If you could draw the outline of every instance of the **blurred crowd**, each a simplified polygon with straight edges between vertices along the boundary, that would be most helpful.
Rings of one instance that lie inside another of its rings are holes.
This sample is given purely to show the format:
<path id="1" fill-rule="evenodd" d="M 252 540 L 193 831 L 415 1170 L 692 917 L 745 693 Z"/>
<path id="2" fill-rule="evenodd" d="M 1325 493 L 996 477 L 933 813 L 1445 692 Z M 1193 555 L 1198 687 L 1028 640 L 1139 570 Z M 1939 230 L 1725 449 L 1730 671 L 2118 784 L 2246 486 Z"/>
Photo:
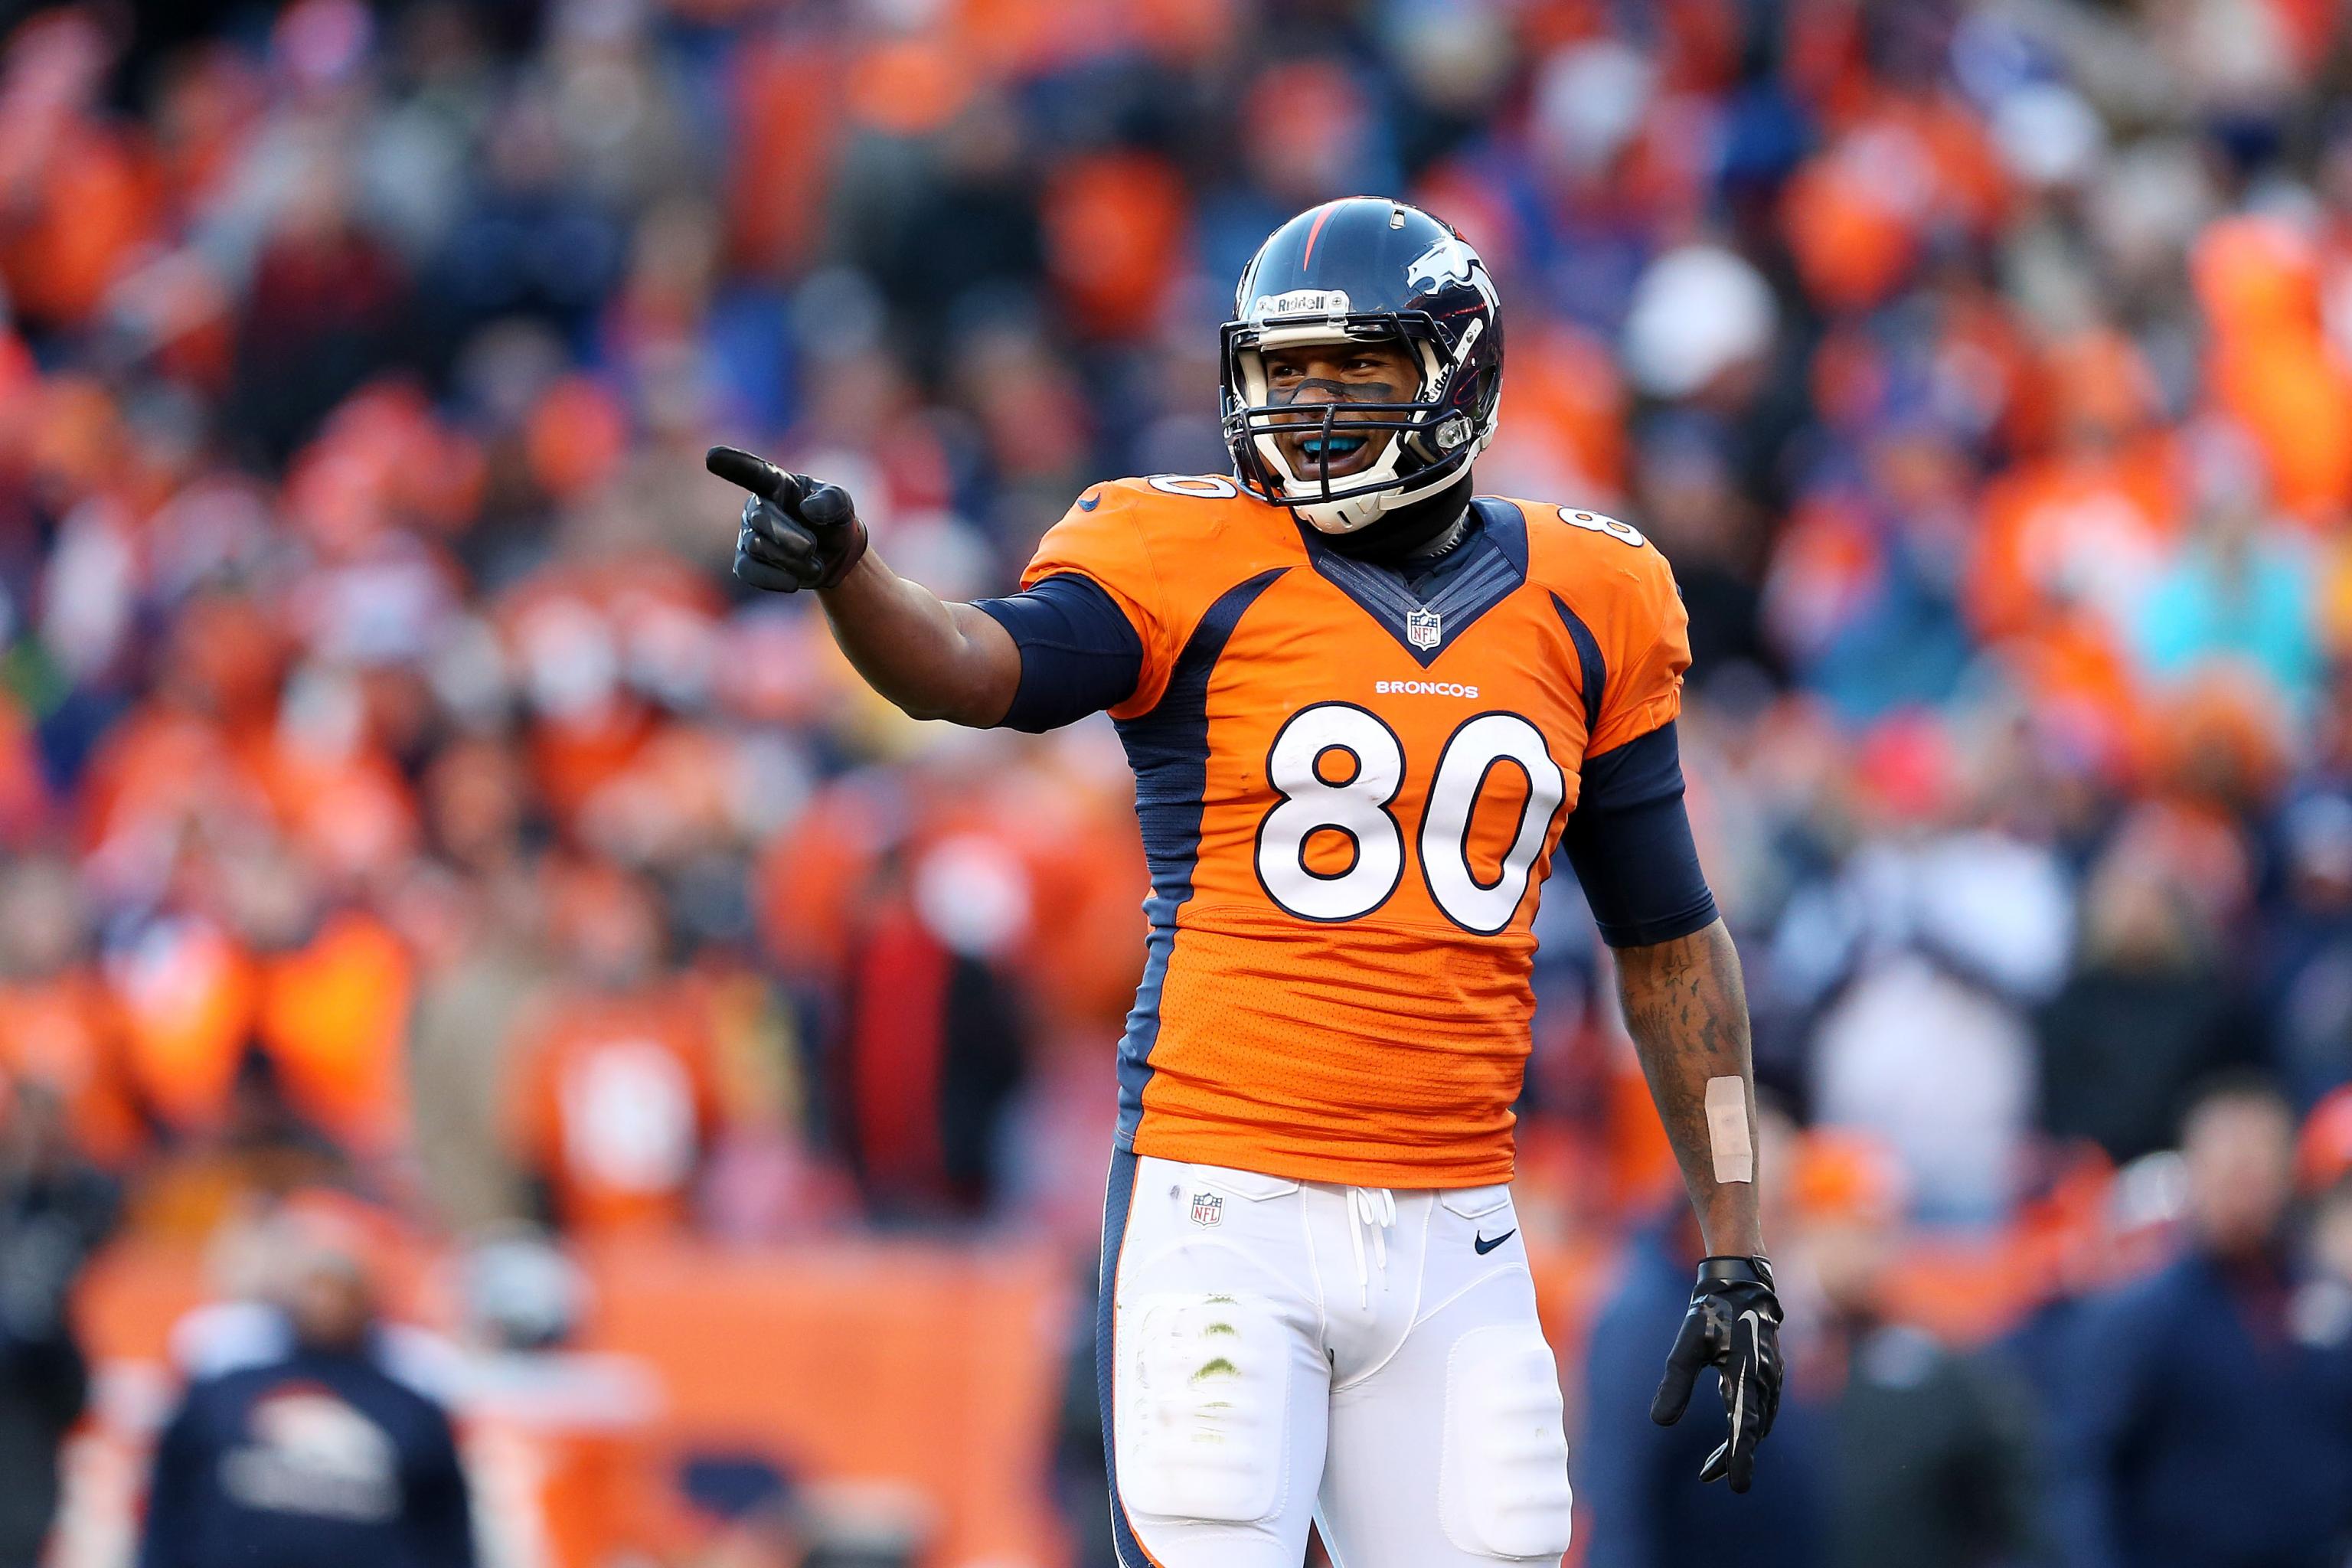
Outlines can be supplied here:
<path id="1" fill-rule="evenodd" d="M 1122 755 L 1101 721 L 1041 739 L 912 724 L 858 687 L 811 605 L 732 588 L 732 506 L 699 455 L 722 439 L 846 485 L 893 565 L 950 595 L 1001 592 L 1072 496 L 1107 475 L 1223 470 L 1213 345 L 1241 261 L 1281 218 L 1336 194 L 1402 193 L 1460 225 L 1497 274 L 1510 324 L 1505 416 L 1480 488 L 1620 512 L 1666 551 L 1694 617 L 1685 752 L 1704 860 L 1747 959 L 1761 1079 L 1808 1131 L 1788 1140 L 1826 1292 L 1881 1303 L 1879 1254 L 1968 1237 L 1974 1305 L 1874 1344 L 1890 1386 L 1933 1384 L 1951 1346 L 2018 1332 L 2023 1394 L 1967 1363 L 1987 1426 L 2065 1431 L 2105 1417 L 2055 1394 L 2063 1316 L 2202 1235 L 2182 1120 L 2211 1084 L 2251 1163 L 2284 1172 L 2231 1289 L 2264 1303 L 2246 1353 L 2341 1353 L 2352 1314 L 2288 1310 L 2352 1258 L 2291 1240 L 2291 1200 L 2341 1195 L 2352 1002 L 2352 29 L 2329 0 L 1996 0 L 1889 5 L 1756 0 L 604 0 L 87 4 L 29 14 L 0 40 L 0 1051 L 15 1185 L 68 1192 L 75 1258 L 113 1224 L 194 1240 L 290 1192 L 336 1187 L 441 1237 L 528 1223 L 568 1237 L 682 1229 L 742 1245 L 862 1228 L 1003 1224 L 1056 1237 L 1082 1269 L 1110 1122 L 1110 1052 L 1141 956 L 1143 873 Z M 1538 1039 L 1520 1128 L 1531 1211 L 1557 1239 L 1629 1238 L 1626 1268 L 1690 1250 L 1653 1217 L 1668 1167 L 1566 869 L 1544 908 Z M 2129 1499 L 2094 1504 L 2021 1436 L 2012 1531 L 1916 1561 L 2135 1563 Z M 2319 1563 L 2330 1518 L 2309 1539 L 2213 1547 L 2212 1563 Z M 2352 1415 L 2305 1435 L 2352 1457 Z M 1809 1450 L 1826 1474 L 1873 1445 Z"/>

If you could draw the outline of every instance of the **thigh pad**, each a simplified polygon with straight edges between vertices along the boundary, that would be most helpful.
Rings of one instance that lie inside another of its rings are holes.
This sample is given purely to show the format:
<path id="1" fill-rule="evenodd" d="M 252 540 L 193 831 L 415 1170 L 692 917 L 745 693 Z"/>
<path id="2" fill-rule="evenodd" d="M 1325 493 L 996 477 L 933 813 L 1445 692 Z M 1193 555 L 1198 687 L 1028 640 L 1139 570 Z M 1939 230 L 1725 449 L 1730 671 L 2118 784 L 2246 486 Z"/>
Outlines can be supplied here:
<path id="1" fill-rule="evenodd" d="M 1465 1552 L 1508 1560 L 1557 1559 L 1570 1544 L 1571 1503 L 1563 1406 L 1554 1357 L 1538 1325 L 1530 1321 L 1492 1324 L 1470 1330 L 1456 1342 L 1449 1355 L 1440 1492 L 1441 1517 L 1446 1537 Z"/>
<path id="2" fill-rule="evenodd" d="M 1166 1518 L 1250 1524 L 1272 1517 L 1281 1504 L 1287 1481 L 1291 1332 L 1269 1302 L 1243 1294 L 1160 1292 L 1122 1300 L 1117 1308 L 1113 1402 L 1114 1435 L 1119 1499 L 1132 1512 Z"/>

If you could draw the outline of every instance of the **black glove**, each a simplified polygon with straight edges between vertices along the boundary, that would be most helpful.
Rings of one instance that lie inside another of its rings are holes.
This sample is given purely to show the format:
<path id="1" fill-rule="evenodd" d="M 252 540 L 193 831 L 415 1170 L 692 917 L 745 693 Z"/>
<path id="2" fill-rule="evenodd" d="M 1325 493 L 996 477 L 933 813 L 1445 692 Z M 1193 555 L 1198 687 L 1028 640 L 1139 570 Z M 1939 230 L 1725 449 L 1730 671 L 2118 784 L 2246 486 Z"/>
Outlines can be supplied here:
<path id="1" fill-rule="evenodd" d="M 1727 1477 L 1732 1492 L 1746 1493 L 1751 1485 L 1757 1447 L 1770 1429 L 1776 1414 L 1783 1372 L 1777 1337 L 1782 1316 L 1768 1262 L 1761 1258 L 1710 1257 L 1701 1262 L 1686 1314 L 1668 1357 L 1665 1373 L 1653 1402 L 1652 1419 L 1662 1426 L 1677 1423 L 1687 1406 L 1700 1368 L 1717 1366 L 1728 1425 L 1727 1437 L 1707 1458 L 1699 1476 L 1703 1482 Z"/>
<path id="2" fill-rule="evenodd" d="M 726 447 L 713 447 L 707 454 L 706 466 L 716 477 L 752 492 L 742 510 L 732 575 L 749 586 L 777 592 L 830 588 L 839 583 L 866 551 L 867 532 L 848 494 L 839 487 L 785 471 L 751 454 Z"/>

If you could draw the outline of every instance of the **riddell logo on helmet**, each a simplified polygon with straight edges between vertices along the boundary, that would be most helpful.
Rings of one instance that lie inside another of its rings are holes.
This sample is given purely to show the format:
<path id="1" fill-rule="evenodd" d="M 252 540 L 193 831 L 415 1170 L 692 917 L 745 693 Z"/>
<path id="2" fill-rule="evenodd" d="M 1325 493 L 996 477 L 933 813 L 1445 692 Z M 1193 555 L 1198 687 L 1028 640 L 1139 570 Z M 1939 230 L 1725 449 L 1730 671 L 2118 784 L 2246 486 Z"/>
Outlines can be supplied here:
<path id="1" fill-rule="evenodd" d="M 1250 316 L 1254 321 L 1263 321 L 1271 318 L 1295 316 L 1346 316 L 1350 310 L 1349 298 L 1346 291 L 1339 289 L 1297 289 L 1272 295 L 1261 295 L 1251 308 Z"/>

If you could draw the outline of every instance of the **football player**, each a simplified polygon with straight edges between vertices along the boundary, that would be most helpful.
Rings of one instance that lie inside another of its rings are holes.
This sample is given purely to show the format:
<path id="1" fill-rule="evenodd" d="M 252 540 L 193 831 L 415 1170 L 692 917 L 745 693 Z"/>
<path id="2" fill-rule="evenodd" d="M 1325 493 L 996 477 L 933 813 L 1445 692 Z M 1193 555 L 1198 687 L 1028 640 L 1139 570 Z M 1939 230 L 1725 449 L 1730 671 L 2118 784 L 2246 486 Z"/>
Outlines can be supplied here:
<path id="1" fill-rule="evenodd" d="M 1696 859 L 1675 743 L 1687 621 L 1666 562 L 1633 527 L 1584 509 L 1475 495 L 1472 464 L 1494 435 L 1503 365 L 1502 311 L 1484 263 L 1458 231 L 1402 202 L 1360 196 L 1317 205 L 1276 229 L 1246 267 L 1222 341 L 1223 423 L 1233 472 L 1121 479 L 1089 489 L 1043 541 L 1013 596 L 949 605 L 881 563 L 844 490 L 720 447 L 709 468 L 745 489 L 735 574 L 759 588 L 816 591 L 846 657 L 877 690 L 913 716 L 1039 731 L 1108 709 L 1130 756 L 1152 888 L 1143 979 L 1118 1056 L 1119 1116 L 1105 1214 L 1098 1368 L 1118 1554 L 1129 1568 L 1296 1568 L 1313 1517 L 1347 1568 L 1557 1562 L 1570 1542 L 1570 1498 L 1560 1394 L 1512 1202 L 1513 1110 L 1529 1047 L 1531 926 L 1541 885 L 1563 841 L 1616 963 L 1627 1017 L 1708 1247 L 1652 1414 L 1679 1418 L 1702 1366 L 1718 1370 L 1727 1433 L 1702 1474 L 1745 1491 L 1779 1397 L 1778 1306 L 1757 1220 L 1748 1015 L 1738 959 Z"/>

